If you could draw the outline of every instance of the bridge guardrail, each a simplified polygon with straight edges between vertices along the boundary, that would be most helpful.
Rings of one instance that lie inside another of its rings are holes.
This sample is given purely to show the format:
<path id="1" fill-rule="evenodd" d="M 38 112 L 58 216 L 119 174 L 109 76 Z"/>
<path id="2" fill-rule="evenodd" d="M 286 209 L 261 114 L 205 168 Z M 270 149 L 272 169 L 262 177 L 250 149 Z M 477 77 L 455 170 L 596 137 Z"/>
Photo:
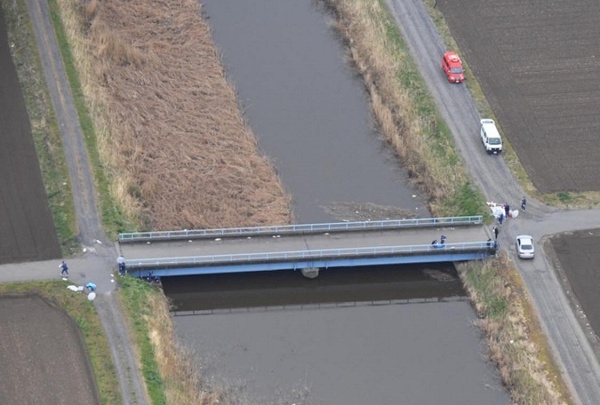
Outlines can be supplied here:
<path id="1" fill-rule="evenodd" d="M 442 245 L 433 245 L 429 244 L 396 246 L 388 246 L 353 248 L 295 251 L 273 252 L 242 254 L 195 256 L 139 259 L 129 259 L 124 262 L 128 270 L 141 270 L 151 268 L 185 267 L 198 266 L 223 265 L 241 263 L 272 262 L 294 261 L 299 260 L 331 259 L 347 257 L 364 257 L 422 253 L 445 254 L 449 251 L 495 251 L 494 243 L 490 241 L 481 241 L 477 242 L 449 243 Z"/>
<path id="2" fill-rule="evenodd" d="M 386 230 L 417 227 L 433 227 L 478 225 L 483 223 L 483 216 L 466 216 L 431 218 L 419 218 L 388 220 L 308 224 L 231 228 L 184 230 L 145 232 L 119 233 L 119 243 L 129 243 L 155 241 L 234 237 L 242 237 L 264 235 L 275 235 L 295 233 L 314 233 L 344 231 Z"/>

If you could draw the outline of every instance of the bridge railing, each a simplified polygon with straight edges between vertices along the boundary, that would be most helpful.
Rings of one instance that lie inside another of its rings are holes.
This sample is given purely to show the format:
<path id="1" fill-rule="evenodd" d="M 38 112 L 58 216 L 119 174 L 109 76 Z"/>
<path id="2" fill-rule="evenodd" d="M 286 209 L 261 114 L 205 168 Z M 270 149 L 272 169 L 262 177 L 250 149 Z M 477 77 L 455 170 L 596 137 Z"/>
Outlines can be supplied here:
<path id="1" fill-rule="evenodd" d="M 451 227 L 483 224 L 482 215 L 477 216 L 465 216 L 430 218 L 417 218 L 371 221 L 306 224 L 231 228 L 184 230 L 144 232 L 119 233 L 119 243 L 194 239 L 232 237 L 263 236 L 284 234 L 334 232 L 341 231 L 389 230 L 403 228 L 426 227 Z"/>
<path id="2" fill-rule="evenodd" d="M 371 247 L 332 249 L 254 253 L 244 254 L 216 255 L 135 259 L 126 260 L 126 266 L 128 270 L 133 270 L 201 266 L 214 266 L 246 263 L 302 261 L 324 259 L 370 257 L 377 256 L 377 257 L 407 254 L 444 254 L 467 251 L 496 251 L 492 241 L 481 241 L 477 242 L 449 243 L 434 245 L 430 244 L 395 246 Z"/>

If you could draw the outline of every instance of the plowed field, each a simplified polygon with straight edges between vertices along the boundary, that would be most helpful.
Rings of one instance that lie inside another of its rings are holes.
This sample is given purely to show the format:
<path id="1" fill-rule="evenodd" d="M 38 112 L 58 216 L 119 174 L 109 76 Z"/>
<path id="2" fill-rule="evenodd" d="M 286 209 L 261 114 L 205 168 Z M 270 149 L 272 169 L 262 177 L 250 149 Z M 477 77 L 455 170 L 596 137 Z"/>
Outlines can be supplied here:
<path id="1" fill-rule="evenodd" d="M 480 0 L 451 1 L 439 0 L 438 4 L 469 65 L 475 74 L 503 129 L 536 187 L 543 193 L 566 191 L 579 192 L 600 190 L 600 113 L 600 49 L 597 44 L 600 33 L 600 2 L 593 0 L 558 1 Z"/>
<path id="2" fill-rule="evenodd" d="M 34 145 L 29 121 L 16 70 L 11 57 L 2 10 L 0 8 L 0 231 L 0 264 L 5 263 L 59 258 L 61 253 L 40 171 L 38 160 Z"/>
<path id="3" fill-rule="evenodd" d="M 0 299 L 0 361 L 2 365 L 0 373 L 0 402 L 4 404 L 88 404 L 92 405 L 100 403 L 95 383 L 83 341 L 76 324 L 66 314 L 51 306 L 48 302 L 37 296 L 12 297 L 5 296 Z"/>
<path id="4" fill-rule="evenodd" d="M 600 190 L 600 58 L 598 39 L 600 35 L 600 2 L 592 0 L 559 1 L 467 0 L 459 3 L 447 0 L 438 0 L 438 4 L 469 65 L 476 76 L 506 135 L 537 188 L 544 193 L 567 191 L 579 192 Z M 600 258 L 600 230 L 592 230 L 566 234 L 552 239 L 551 243 L 569 283 L 566 288 L 574 293 L 596 335 L 600 332 L 600 313 L 599 309 L 600 275 L 596 268 Z"/>

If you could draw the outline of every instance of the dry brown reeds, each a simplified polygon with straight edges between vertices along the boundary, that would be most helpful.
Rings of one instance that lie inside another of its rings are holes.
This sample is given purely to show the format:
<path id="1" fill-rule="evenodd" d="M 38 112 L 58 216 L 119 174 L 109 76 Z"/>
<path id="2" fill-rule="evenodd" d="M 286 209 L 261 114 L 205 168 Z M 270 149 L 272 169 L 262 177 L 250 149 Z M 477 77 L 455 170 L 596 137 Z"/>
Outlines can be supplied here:
<path id="1" fill-rule="evenodd" d="M 117 0 L 91 1 L 78 7 L 76 2 L 60 0 L 61 11 L 72 46 L 89 109 L 92 113 L 101 155 L 112 178 L 112 193 L 121 206 L 146 229 L 168 229 L 243 226 L 289 223 L 291 219 L 289 198 L 268 159 L 260 155 L 256 142 L 238 107 L 235 91 L 227 81 L 207 25 L 202 20 L 198 4 L 191 0 L 151 0 L 136 2 Z"/>
<path id="2" fill-rule="evenodd" d="M 417 101 L 425 96 L 418 80 L 407 79 L 409 84 L 401 83 L 400 72 L 414 71 L 411 58 L 407 51 L 401 49 L 388 33 L 390 21 L 382 1 L 361 1 L 323 0 L 336 15 L 334 26 L 346 42 L 351 59 L 364 80 L 364 84 L 370 96 L 372 112 L 382 134 L 398 155 L 413 179 L 429 196 L 430 209 L 437 215 L 441 214 L 440 209 L 443 201 L 457 192 L 456 187 L 466 181 L 466 174 L 462 167 L 456 164 L 460 159 L 453 154 L 454 149 L 450 144 L 450 139 L 440 136 L 439 121 L 432 104 L 426 107 Z M 449 155 L 445 156 L 439 155 L 440 151 Z"/>
<path id="3" fill-rule="evenodd" d="M 565 404 L 564 396 L 567 391 L 562 384 L 558 370 L 552 361 L 547 341 L 538 322 L 519 275 L 506 253 L 502 250 L 497 259 L 479 263 L 471 262 L 458 266 L 460 276 L 467 289 L 471 301 L 479 317 L 477 324 L 485 334 L 489 350 L 490 359 L 497 365 L 501 377 L 511 395 L 514 404 Z"/>
<path id="4" fill-rule="evenodd" d="M 193 361 L 193 355 L 173 338 L 175 334 L 172 319 L 169 312 L 169 305 L 166 297 L 160 294 L 147 295 L 150 309 L 152 316 L 147 318 L 148 325 L 156 359 L 163 380 L 165 396 L 168 404 L 187 405 L 213 405 L 221 403 L 227 403 L 227 394 L 211 387 L 207 386 L 197 373 Z"/>

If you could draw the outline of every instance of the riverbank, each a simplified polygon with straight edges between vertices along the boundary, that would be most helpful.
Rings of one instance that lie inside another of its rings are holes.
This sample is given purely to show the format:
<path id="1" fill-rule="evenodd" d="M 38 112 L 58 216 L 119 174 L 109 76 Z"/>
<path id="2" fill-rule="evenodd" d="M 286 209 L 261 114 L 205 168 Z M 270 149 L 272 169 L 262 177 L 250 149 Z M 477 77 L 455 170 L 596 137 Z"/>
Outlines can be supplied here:
<path id="1" fill-rule="evenodd" d="M 436 111 L 433 102 L 413 62 L 397 25 L 384 6 L 385 2 L 326 0 L 338 16 L 336 27 L 349 45 L 355 66 L 363 76 L 371 97 L 375 117 L 398 154 L 402 157 L 408 150 L 417 161 L 417 166 L 408 165 L 426 173 L 437 173 L 434 178 L 424 175 L 425 186 L 432 196 L 432 213 L 440 216 L 450 207 L 464 211 L 468 206 L 479 213 L 488 211 L 481 203 L 482 193 L 470 184 L 448 130 Z M 504 383 L 516 403 L 542 402 L 559 404 L 567 401 L 568 393 L 559 369 L 553 362 L 548 343 L 540 329 L 536 315 L 529 301 L 519 274 L 505 254 L 498 259 L 461 268 L 460 274 L 474 307 L 482 321 L 478 325 L 484 333 L 490 349 L 490 358 L 498 365 Z M 442 174 L 445 167 L 454 170 L 452 161 L 459 167 L 452 176 Z M 530 331 L 536 338 L 530 339 L 522 331 Z M 439 148 L 440 139 L 448 139 L 443 148 Z M 485 282 L 476 282 L 478 276 L 483 278 Z M 390 117 L 398 119 L 393 126 Z M 438 148 L 443 150 L 440 155 L 435 155 Z M 441 196 L 430 190 L 442 191 Z M 421 126 L 424 121 L 430 125 Z M 450 183 L 441 185 L 437 182 Z"/>
<path id="2" fill-rule="evenodd" d="M 445 188 L 441 189 L 442 193 L 439 195 L 444 196 L 451 196 L 451 201 L 445 203 L 437 202 L 434 204 L 432 204 L 432 207 L 438 207 L 438 211 L 435 212 L 439 214 L 439 210 L 443 212 L 444 209 L 452 210 L 456 210 L 463 206 L 463 204 L 471 204 L 475 201 L 472 208 L 476 210 L 481 208 L 477 206 L 482 202 L 478 197 L 477 192 L 470 186 L 468 182 L 464 182 L 460 188 L 455 192 L 444 192 L 449 190 Z M 410 74 L 410 79 L 409 84 L 412 86 L 418 86 L 418 73 L 413 70 Z M 144 194 L 139 194 L 137 189 L 134 185 L 133 187 L 128 186 L 123 188 L 138 198 L 142 198 Z M 144 218 L 144 214 L 141 214 L 139 217 L 142 223 L 146 225 L 153 225 L 152 220 L 148 218 Z M 228 191 L 223 188 L 219 188 L 220 192 L 226 193 L 224 196 L 235 200 L 236 196 L 234 195 L 230 195 Z M 163 339 L 167 341 L 172 340 L 172 337 L 167 330 L 164 332 Z M 208 210 L 212 207 L 210 202 L 205 206 L 204 206 L 198 202 L 194 203 L 199 207 L 203 207 Z M 411 100 L 411 96 L 405 96 L 405 105 L 408 106 L 412 105 Z M 414 173 L 420 173 L 421 164 L 422 165 L 426 164 L 422 162 L 415 166 Z M 344 17 L 349 21 L 358 21 L 362 18 L 350 16 Z M 96 15 L 96 11 L 90 7 L 87 11 L 88 15 Z M 397 113 L 394 106 L 390 110 L 392 119 Z M 388 21 L 388 25 L 385 26 L 387 30 L 393 30 L 393 24 Z M 168 311 L 154 311 L 157 313 L 162 313 L 168 320 Z M 441 178 L 444 178 L 444 176 L 439 176 L 439 178 L 435 176 L 430 175 L 433 180 L 437 181 Z M 456 155 L 454 151 L 454 155 L 451 155 L 449 162 L 456 160 Z M 372 18 L 385 18 L 381 15 L 377 14 L 373 14 Z M 422 97 L 426 97 L 426 94 L 421 94 L 413 98 L 417 99 L 421 99 Z M 219 166 L 211 168 L 212 172 L 205 174 L 209 175 L 216 171 Z M 166 209 L 166 205 L 163 206 L 159 204 L 154 207 L 159 208 Z M 419 114 L 413 115 L 413 119 L 419 120 Z M 127 62 L 129 59 L 125 59 L 125 62 L 121 61 L 121 63 L 125 63 L 127 66 L 127 63 L 134 63 L 132 62 Z M 408 125 L 408 121 L 400 123 L 403 125 Z M 439 125 L 443 128 L 443 124 L 440 123 L 436 123 L 435 126 Z M 379 83 L 378 79 L 373 81 L 374 85 L 375 84 Z M 114 178 L 119 176 L 115 173 L 113 173 Z M 149 332 L 148 335 L 149 336 L 156 332 Z M 141 148 L 141 145 L 135 145 L 137 149 L 137 147 Z M 252 153 L 257 153 L 256 149 L 254 149 Z M 422 182 L 425 188 L 426 181 Z M 162 307 L 168 308 L 165 303 Z M 135 207 L 136 205 L 132 203 L 132 207 L 136 208 Z M 208 31 L 206 31 L 204 35 L 208 35 Z M 171 157 L 178 156 L 180 155 L 171 155 Z M 122 105 L 123 108 L 127 107 L 126 105 Z M 380 8 L 378 12 L 383 12 Z M 427 108 L 432 108 L 430 104 Z M 228 219 L 234 221 L 235 218 Z M 258 218 L 252 218 L 252 220 L 256 220 Z M 90 2 L 91 5 L 96 2 Z M 121 10 L 123 13 L 127 10 Z M 137 153 L 143 153 L 138 150 Z M 130 55 L 125 58 L 128 58 L 132 56 Z M 374 95 L 374 99 L 378 98 Z M 394 122 L 393 118 L 390 122 Z M 430 136 L 438 136 L 434 134 Z M 399 142 L 403 142 L 400 138 Z M 172 213 L 176 213 L 175 209 Z M 481 211 L 477 211 L 477 213 L 481 213 Z M 173 180 L 173 177 L 168 179 Z M 210 183 L 205 185 L 210 186 Z M 244 220 L 249 221 L 248 218 Z M 432 149 L 437 150 L 435 147 Z M 442 173 L 447 174 L 445 171 Z M 399 41 L 396 38 L 395 41 Z M 108 41 L 107 44 L 111 44 Z M 413 77 L 415 74 L 417 77 Z M 435 141 L 433 145 L 436 145 Z M 450 147 L 448 150 L 452 150 Z M 117 185 L 115 188 L 119 188 Z M 267 208 L 265 211 L 269 211 Z M 464 214 L 464 211 L 460 212 Z M 158 211 L 156 215 L 159 215 Z M 457 182 L 460 184 L 462 182 Z M 436 158 L 432 160 L 436 160 Z M 252 185 L 253 183 L 249 183 Z M 377 36 L 373 37 L 376 38 Z"/>

